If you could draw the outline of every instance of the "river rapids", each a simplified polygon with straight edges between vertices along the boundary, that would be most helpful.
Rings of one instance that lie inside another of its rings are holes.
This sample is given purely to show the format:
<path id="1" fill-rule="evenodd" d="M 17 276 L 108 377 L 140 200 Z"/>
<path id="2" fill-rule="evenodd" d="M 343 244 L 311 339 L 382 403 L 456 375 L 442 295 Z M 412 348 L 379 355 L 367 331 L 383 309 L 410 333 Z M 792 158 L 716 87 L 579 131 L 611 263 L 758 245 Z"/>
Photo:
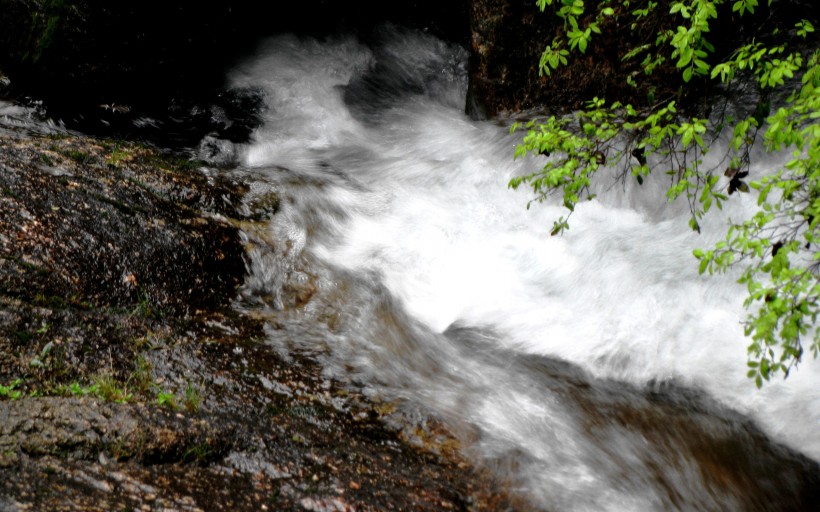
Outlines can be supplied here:
<path id="1" fill-rule="evenodd" d="M 279 194 L 280 213 L 246 236 L 253 241 L 246 295 L 261 297 L 271 312 L 281 310 L 282 272 L 297 272 L 298 261 L 308 261 L 316 278 L 317 297 L 302 308 L 281 313 L 269 330 L 271 345 L 318 354 L 330 374 L 364 387 L 371 396 L 400 403 L 409 413 L 439 418 L 459 437 L 466 457 L 492 472 L 536 508 L 547 510 L 797 510 L 816 502 L 820 451 L 820 361 L 808 357 L 786 381 L 775 379 L 759 390 L 746 375 L 746 340 L 742 327 L 744 290 L 733 275 L 699 276 L 692 251 L 724 237 L 728 219 L 749 214 L 756 202 L 750 195 L 733 196 L 728 208 L 707 217 L 701 236 L 689 231 L 687 205 L 667 202 L 662 176 L 639 184 L 602 181 L 597 199 L 579 206 L 565 235 L 549 236 L 552 221 L 564 214 L 558 199 L 526 209 L 532 193 L 507 188 L 510 178 L 540 169 L 540 158 L 512 159 L 519 135 L 511 135 L 505 122 L 473 121 L 464 114 L 467 52 L 425 33 L 386 25 L 366 38 L 341 35 L 320 39 L 284 35 L 267 41 L 231 73 L 232 86 L 261 90 L 267 105 L 265 122 L 240 151 L 240 172 L 252 180 L 251 195 Z M 758 155 L 751 173 L 760 173 L 776 163 L 777 156 Z"/>

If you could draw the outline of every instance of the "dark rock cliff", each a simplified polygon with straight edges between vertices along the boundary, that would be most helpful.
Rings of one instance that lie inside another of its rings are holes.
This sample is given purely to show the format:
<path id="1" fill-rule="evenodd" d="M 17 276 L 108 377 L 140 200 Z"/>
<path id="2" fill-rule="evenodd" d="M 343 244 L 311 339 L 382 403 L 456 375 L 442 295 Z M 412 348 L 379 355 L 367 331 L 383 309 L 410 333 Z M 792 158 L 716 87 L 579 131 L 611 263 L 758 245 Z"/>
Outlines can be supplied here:
<path id="1" fill-rule="evenodd" d="M 474 117 L 492 117 L 500 114 L 543 110 L 562 112 L 577 109 L 594 97 L 640 106 L 675 99 L 679 106 L 706 109 L 714 84 L 707 80 L 694 80 L 685 84 L 671 60 L 660 64 L 649 77 L 644 73 L 639 59 L 623 60 L 626 53 L 642 44 L 654 45 L 659 32 L 672 29 L 682 22 L 680 17 L 662 5 L 639 20 L 632 13 L 649 5 L 650 0 L 635 0 L 628 3 L 612 2 L 613 16 L 605 17 L 598 23 L 602 34 L 594 36 L 585 53 L 572 52 L 568 64 L 552 72 L 549 77 L 539 75 L 538 66 L 542 52 L 557 36 L 564 37 L 564 28 L 552 5 L 541 13 L 534 0 L 472 0 L 470 15 L 471 42 L 470 87 L 466 110 Z M 716 61 L 726 56 L 739 45 L 753 40 L 768 43 L 767 38 L 777 37 L 780 44 L 788 39 L 795 22 L 805 18 L 817 24 L 819 10 L 811 0 L 776 0 L 769 6 L 763 1 L 753 15 L 741 16 L 731 10 L 733 2 L 728 2 L 719 7 L 720 22 L 707 36 L 715 48 Z M 587 2 L 587 15 L 578 24 L 592 22 L 589 12 L 594 10 L 595 3 Z M 638 80 L 638 87 L 627 84 L 629 75 Z M 731 25 L 731 30 L 720 29 Z"/>
<path id="2" fill-rule="evenodd" d="M 364 1 L 292 3 L 286 9 L 273 2 L 226 1 L 210 4 L 189 0 L 110 2 L 103 0 L 0 0 L 0 68 L 11 80 L 12 94 L 44 100 L 50 115 L 68 120 L 102 116 L 110 125 L 112 112 L 124 118 L 129 114 L 155 115 L 171 106 L 212 99 L 223 84 L 225 71 L 261 37 L 282 32 L 326 34 L 336 30 L 365 30 L 380 22 L 389 21 L 425 29 L 446 38 L 467 41 L 466 0 L 455 2 L 416 1 L 397 5 L 387 2 L 372 5 Z"/>
<path id="3" fill-rule="evenodd" d="M 574 53 L 568 65 L 545 77 L 537 71 L 541 52 L 564 28 L 553 14 L 540 12 L 534 0 L 458 0 L 450 2 L 420 0 L 398 4 L 388 2 L 370 3 L 365 1 L 292 3 L 285 9 L 273 2 L 226 1 L 207 5 L 191 0 L 108 2 L 104 0 L 0 0 L 0 69 L 11 79 L 13 95 L 44 99 L 50 115 L 76 121 L 79 128 L 86 128 L 88 119 L 102 118 L 105 126 L 115 125 L 120 118 L 146 116 L 180 118 L 180 110 L 202 110 L 197 102 L 218 102 L 225 70 L 253 46 L 259 38 L 282 32 L 321 35 L 337 30 L 358 31 L 365 37 L 371 28 L 386 21 L 430 31 L 440 37 L 466 45 L 470 51 L 470 85 L 466 111 L 475 117 L 490 117 L 503 113 L 545 109 L 574 110 L 594 96 L 641 105 L 676 96 L 679 104 L 697 102 L 708 90 L 695 81 L 684 85 L 670 62 L 658 67 L 652 77 L 645 77 L 638 62 L 625 62 L 622 57 L 637 44 L 653 44 L 658 31 L 674 26 L 681 20 L 663 7 L 636 24 L 632 12 L 649 4 L 648 0 L 612 4 L 616 14 L 600 21 L 601 32 L 583 55 Z M 712 31 L 710 39 L 720 54 L 753 37 L 766 35 L 776 25 L 786 33 L 796 19 L 807 17 L 817 23 L 817 10 L 810 0 L 779 0 L 760 7 L 754 16 L 737 17 L 727 2 L 722 19 L 734 26 L 732 31 Z M 641 87 L 627 85 L 626 76 L 641 77 Z"/>

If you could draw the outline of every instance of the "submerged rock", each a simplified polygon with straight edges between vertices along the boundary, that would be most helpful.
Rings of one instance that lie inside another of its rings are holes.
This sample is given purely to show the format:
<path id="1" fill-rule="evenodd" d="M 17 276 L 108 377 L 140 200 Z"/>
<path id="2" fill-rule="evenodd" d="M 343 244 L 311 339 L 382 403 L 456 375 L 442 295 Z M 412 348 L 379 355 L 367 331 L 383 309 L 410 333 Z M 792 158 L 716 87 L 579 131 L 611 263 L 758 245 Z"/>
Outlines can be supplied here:
<path id="1" fill-rule="evenodd" d="M 220 167 L 229 167 L 237 165 L 237 152 L 234 144 L 227 140 L 217 138 L 209 135 L 202 139 L 199 145 L 197 152 L 198 157 L 211 166 Z"/>

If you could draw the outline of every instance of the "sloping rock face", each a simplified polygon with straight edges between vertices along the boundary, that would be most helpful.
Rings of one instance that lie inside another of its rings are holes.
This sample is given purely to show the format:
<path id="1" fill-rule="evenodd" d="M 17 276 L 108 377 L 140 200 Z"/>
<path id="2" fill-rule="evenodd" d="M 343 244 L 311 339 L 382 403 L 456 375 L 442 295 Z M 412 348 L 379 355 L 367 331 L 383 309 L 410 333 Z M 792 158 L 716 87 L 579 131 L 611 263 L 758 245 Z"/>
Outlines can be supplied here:
<path id="1" fill-rule="evenodd" d="M 204 197 L 201 190 L 206 177 L 193 172 L 183 173 L 156 166 L 161 160 L 152 149 L 104 142 L 96 144 L 86 139 L 56 137 L 25 145 L 14 139 L 0 140 L 0 150 L 3 154 L 0 181 L 3 192 L 0 202 L 0 253 L 6 262 L 17 262 L 22 270 L 34 268 L 46 269 L 55 294 L 63 296 L 84 296 L 97 306 L 121 307 L 143 301 L 147 307 L 164 309 L 170 314 L 184 313 L 196 308 L 218 306 L 217 298 L 232 295 L 244 277 L 242 250 L 233 229 L 217 222 L 204 222 L 197 217 L 198 201 L 209 202 L 209 206 L 223 209 L 227 205 L 216 196 Z M 6 274 L 2 290 L 19 289 L 22 294 L 35 275 Z M 167 157 L 185 169 L 187 160 Z M 230 198 L 230 189 L 224 189 L 226 201 Z"/>
<path id="2" fill-rule="evenodd" d="M 0 511 L 51 510 L 234 510 L 509 510 L 514 507 L 499 484 L 479 474 L 457 454 L 458 443 L 431 419 L 404 421 L 394 405 L 370 401 L 355 389 L 328 378 L 319 362 L 298 354 L 284 356 L 266 343 L 266 317 L 233 307 L 245 275 L 247 254 L 238 227 L 278 214 L 278 198 L 244 204 L 249 185 L 184 158 L 140 144 L 59 133 L 37 136 L 0 125 Z M 295 271 L 310 272 L 297 265 L 282 274 L 282 308 L 295 310 L 310 300 L 315 289 L 310 279 L 291 278 Z"/>

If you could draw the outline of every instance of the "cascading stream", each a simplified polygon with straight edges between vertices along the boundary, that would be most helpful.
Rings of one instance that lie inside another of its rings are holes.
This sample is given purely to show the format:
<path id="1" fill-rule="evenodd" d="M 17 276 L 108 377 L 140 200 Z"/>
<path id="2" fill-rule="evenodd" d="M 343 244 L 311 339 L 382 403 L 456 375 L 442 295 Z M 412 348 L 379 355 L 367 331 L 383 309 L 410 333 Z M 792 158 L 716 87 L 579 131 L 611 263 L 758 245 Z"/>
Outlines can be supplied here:
<path id="1" fill-rule="evenodd" d="M 424 34 L 386 26 L 365 43 L 342 36 L 322 41 L 285 36 L 270 41 L 232 75 L 234 86 L 262 89 L 268 102 L 267 121 L 243 152 L 244 172 L 256 178 L 254 194 L 276 191 L 284 197 L 280 213 L 265 228 L 273 239 L 289 239 L 288 249 L 271 249 L 280 259 L 254 256 L 248 289 L 275 296 L 282 285 L 275 277 L 301 255 L 310 259 L 318 276 L 316 299 L 270 333 L 272 342 L 324 353 L 328 370 L 364 383 L 371 392 L 443 419 L 462 439 L 467 454 L 496 472 L 537 506 L 551 510 L 791 509 L 816 499 L 817 464 L 820 459 L 820 362 L 809 358 L 785 382 L 773 381 L 759 391 L 745 375 L 746 341 L 740 324 L 744 291 L 731 276 L 699 277 L 691 251 L 721 239 L 727 220 L 753 208 L 753 196 L 732 197 L 730 208 L 709 217 L 701 237 L 688 231 L 685 204 L 665 204 L 662 178 L 605 187 L 596 200 L 579 207 L 565 236 L 549 237 L 551 222 L 563 213 L 557 202 L 527 208 L 528 192 L 507 190 L 509 178 L 539 168 L 538 159 L 512 160 L 515 140 L 502 125 L 470 121 L 464 114 L 466 51 Z M 333 325 L 314 322 L 320 311 L 333 310 Z"/>

